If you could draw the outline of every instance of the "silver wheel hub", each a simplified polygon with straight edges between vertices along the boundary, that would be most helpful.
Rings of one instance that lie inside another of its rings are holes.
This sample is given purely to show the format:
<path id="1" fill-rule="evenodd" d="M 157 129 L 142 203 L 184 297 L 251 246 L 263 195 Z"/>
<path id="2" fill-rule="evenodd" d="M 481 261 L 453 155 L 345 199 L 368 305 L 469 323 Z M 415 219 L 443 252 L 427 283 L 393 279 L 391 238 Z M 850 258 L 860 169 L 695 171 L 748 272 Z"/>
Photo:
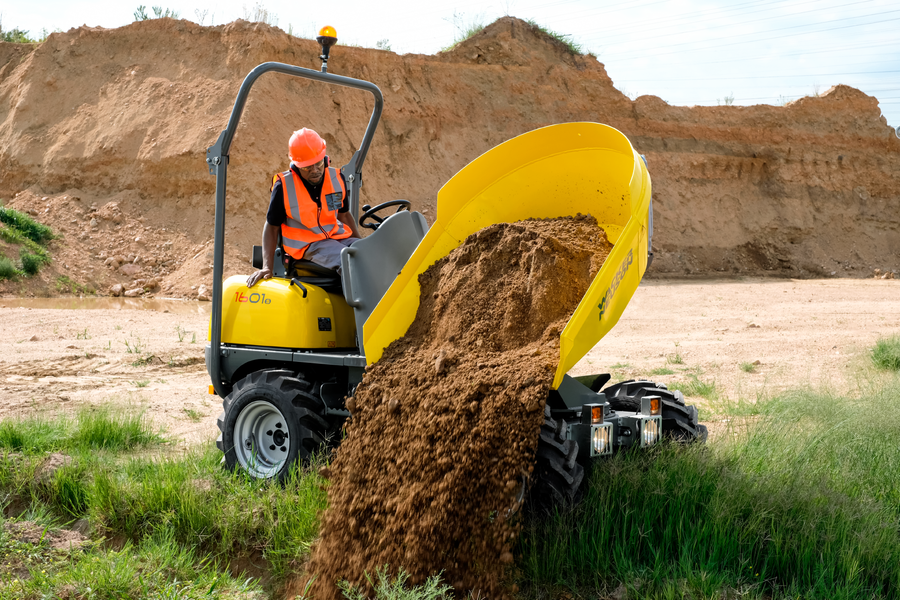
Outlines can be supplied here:
<path id="1" fill-rule="evenodd" d="M 236 458 L 242 468 L 255 478 L 271 478 L 280 471 L 287 459 L 290 442 L 287 422 L 281 411 L 268 401 L 258 400 L 248 404 L 236 418 L 234 432 Z"/>

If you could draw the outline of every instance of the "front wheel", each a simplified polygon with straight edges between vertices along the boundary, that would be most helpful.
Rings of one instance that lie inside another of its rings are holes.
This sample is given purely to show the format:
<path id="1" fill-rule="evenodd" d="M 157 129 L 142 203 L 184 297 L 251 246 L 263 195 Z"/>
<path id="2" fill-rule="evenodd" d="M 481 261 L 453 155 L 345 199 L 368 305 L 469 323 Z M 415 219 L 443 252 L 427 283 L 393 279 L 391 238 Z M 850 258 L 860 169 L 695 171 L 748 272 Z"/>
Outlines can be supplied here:
<path id="1" fill-rule="evenodd" d="M 310 394 L 310 384 L 289 371 L 277 370 L 266 370 L 252 373 L 237 383 L 223 402 L 224 411 L 220 416 L 217 423 L 221 432 L 217 445 L 224 454 L 226 466 L 233 470 L 239 468 L 255 478 L 284 480 L 297 460 L 307 461 L 325 440 L 326 422 L 322 416 L 306 408 L 317 403 L 315 397 Z"/>

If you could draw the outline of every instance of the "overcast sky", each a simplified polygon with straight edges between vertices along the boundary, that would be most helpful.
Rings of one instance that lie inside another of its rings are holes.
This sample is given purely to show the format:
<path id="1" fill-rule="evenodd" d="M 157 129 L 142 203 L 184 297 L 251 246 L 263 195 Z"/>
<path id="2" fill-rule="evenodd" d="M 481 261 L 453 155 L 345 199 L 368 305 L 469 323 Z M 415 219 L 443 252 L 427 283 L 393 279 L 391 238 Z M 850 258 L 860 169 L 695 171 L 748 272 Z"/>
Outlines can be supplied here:
<path id="1" fill-rule="evenodd" d="M 506 14 L 531 20 L 550 30 L 565 34 L 604 63 L 616 87 L 633 98 L 645 94 L 656 95 L 673 105 L 781 104 L 802 96 L 825 92 L 831 86 L 843 82 L 879 99 L 882 112 L 892 126 L 900 126 L 900 2 L 893 0 L 639 0 L 628 2 L 605 0 L 414 0 L 276 3 L 223 0 L 214 3 L 201 0 L 157 0 L 161 7 L 177 11 L 180 17 L 209 25 L 250 17 L 261 10 L 268 12 L 268 22 L 302 37 L 313 37 L 321 25 L 335 26 L 340 42 L 372 47 L 381 42 L 395 52 L 432 54 L 452 44 L 460 31 L 476 23 L 487 24 Z M 138 3 L 98 0 L 89 3 L 55 0 L 1 0 L 0 17 L 4 31 L 17 27 L 36 37 L 44 30 L 64 30 L 81 25 L 118 27 L 132 22 Z"/>

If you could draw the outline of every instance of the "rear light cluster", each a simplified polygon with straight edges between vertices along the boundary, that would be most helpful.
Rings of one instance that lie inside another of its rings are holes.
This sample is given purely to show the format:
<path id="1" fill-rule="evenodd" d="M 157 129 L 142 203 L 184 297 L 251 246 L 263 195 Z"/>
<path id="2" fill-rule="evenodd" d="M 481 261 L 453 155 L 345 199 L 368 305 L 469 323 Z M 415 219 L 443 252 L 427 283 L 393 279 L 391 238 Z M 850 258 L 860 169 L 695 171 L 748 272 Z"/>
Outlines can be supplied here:
<path id="1" fill-rule="evenodd" d="M 613 449 L 635 445 L 647 447 L 657 444 L 661 440 L 662 426 L 662 400 L 660 396 L 646 396 L 640 399 L 640 405 L 635 412 L 621 411 L 612 411 L 608 402 L 586 404 L 582 405 L 582 409 L 580 423 L 575 423 L 570 426 L 569 436 L 579 442 L 579 453 L 584 459 L 613 454 Z"/>

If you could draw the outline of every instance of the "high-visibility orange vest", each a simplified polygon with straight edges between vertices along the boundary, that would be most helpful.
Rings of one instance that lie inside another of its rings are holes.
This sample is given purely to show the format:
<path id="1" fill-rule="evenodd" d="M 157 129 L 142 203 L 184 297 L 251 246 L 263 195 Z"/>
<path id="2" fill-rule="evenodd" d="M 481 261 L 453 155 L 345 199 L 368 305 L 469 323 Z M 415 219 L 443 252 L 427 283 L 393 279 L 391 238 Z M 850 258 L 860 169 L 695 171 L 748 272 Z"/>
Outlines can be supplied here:
<path id="1" fill-rule="evenodd" d="M 352 236 L 352 231 L 336 218 L 346 195 L 346 188 L 336 168 L 328 167 L 324 176 L 321 194 L 322 207 L 315 203 L 297 174 L 291 170 L 275 175 L 282 183 L 283 198 L 287 219 L 281 226 L 283 245 L 287 253 L 295 259 L 301 259 L 309 245 L 314 242 L 326 239 L 342 239 Z"/>

